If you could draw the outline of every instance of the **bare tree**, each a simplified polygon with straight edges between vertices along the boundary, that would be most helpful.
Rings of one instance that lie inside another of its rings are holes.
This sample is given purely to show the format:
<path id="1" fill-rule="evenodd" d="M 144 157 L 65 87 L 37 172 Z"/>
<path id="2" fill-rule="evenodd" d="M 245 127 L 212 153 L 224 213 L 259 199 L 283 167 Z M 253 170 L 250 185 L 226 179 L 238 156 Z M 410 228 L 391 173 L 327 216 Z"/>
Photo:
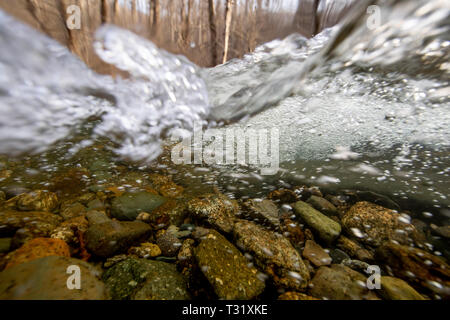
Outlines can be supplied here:
<path id="1" fill-rule="evenodd" d="M 159 24 L 160 10 L 160 5 L 159 0 L 150 0 L 150 17 L 152 20 L 152 35 L 157 35 L 158 33 Z"/>
<path id="2" fill-rule="evenodd" d="M 217 64 L 217 33 L 215 21 L 215 14 L 214 1 L 212 0 L 208 0 L 209 23 L 210 31 L 211 54 L 212 58 L 212 64 L 215 65 Z"/>
<path id="3" fill-rule="evenodd" d="M 225 31 L 224 48 L 223 63 L 227 62 L 227 58 L 229 46 L 230 31 L 232 19 L 232 15 L 234 3 L 234 0 L 227 0 L 226 6 L 225 23 Z"/>

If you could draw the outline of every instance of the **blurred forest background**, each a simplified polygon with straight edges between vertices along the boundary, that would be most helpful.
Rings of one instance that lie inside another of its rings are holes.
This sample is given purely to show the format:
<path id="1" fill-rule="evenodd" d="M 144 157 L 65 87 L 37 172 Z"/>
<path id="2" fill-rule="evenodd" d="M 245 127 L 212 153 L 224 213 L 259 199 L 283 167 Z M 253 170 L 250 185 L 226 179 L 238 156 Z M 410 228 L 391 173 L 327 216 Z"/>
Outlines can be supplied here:
<path id="1" fill-rule="evenodd" d="M 325 28 L 335 25 L 348 11 L 353 0 L 13 0 L 0 0 L 0 8 L 60 42 L 81 58 L 86 64 L 99 73 L 116 75 L 121 73 L 113 67 L 102 62 L 95 54 L 92 46 L 94 32 L 102 24 L 111 23 L 130 30 L 151 40 L 159 46 L 173 53 L 184 55 L 201 67 L 211 67 L 253 51 L 258 45 L 276 38 L 282 38 L 294 32 L 300 33 L 307 37 L 313 36 Z M 78 5 L 81 9 L 81 29 L 70 30 L 65 23 L 71 14 L 66 12 L 70 5 Z"/>

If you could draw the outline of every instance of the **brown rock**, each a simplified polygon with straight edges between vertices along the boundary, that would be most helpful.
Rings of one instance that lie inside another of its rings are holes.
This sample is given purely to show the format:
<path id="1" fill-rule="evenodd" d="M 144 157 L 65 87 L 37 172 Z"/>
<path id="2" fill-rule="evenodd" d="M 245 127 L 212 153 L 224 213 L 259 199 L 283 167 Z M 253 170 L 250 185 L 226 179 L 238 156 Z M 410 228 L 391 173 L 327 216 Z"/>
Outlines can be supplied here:
<path id="1" fill-rule="evenodd" d="M 404 281 L 400 279 L 392 277 L 386 276 L 381 276 L 381 288 L 380 293 L 385 299 L 392 300 L 424 300 L 426 299 Z"/>
<path id="2" fill-rule="evenodd" d="M 190 200 L 187 205 L 187 212 L 195 219 L 206 222 L 211 226 L 217 228 L 222 231 L 227 233 L 232 232 L 235 216 L 239 209 L 239 207 L 236 201 L 232 200 L 221 194 L 205 194 L 207 195 Z"/>
<path id="3" fill-rule="evenodd" d="M 129 254 L 138 256 L 140 258 L 152 258 L 161 255 L 161 250 L 158 246 L 158 245 L 151 243 L 141 243 L 140 246 L 136 247 L 131 247 L 128 251 Z"/>
<path id="4" fill-rule="evenodd" d="M 313 241 L 311 240 L 307 240 L 302 255 L 310 261 L 317 267 L 325 265 L 330 265 L 332 260 L 328 253 L 319 245 Z"/>
<path id="5" fill-rule="evenodd" d="M 52 212 L 56 208 L 58 204 L 58 200 L 56 194 L 46 191 L 41 190 L 38 190 L 22 194 L 15 197 L 7 201 L 8 204 L 14 203 L 17 209 L 21 211 L 33 211 Z"/>
<path id="6" fill-rule="evenodd" d="M 359 238 L 364 243 L 374 246 L 378 246 L 386 240 L 395 240 L 403 244 L 407 244 L 413 242 L 414 236 L 418 236 L 414 226 L 406 221 L 395 211 L 382 207 L 378 205 L 363 201 L 355 204 L 345 213 L 342 219 L 343 226 L 348 233 Z"/>
<path id="7" fill-rule="evenodd" d="M 248 217 L 253 220 L 257 220 L 261 222 L 261 224 L 266 224 L 273 227 L 279 227 L 280 221 L 278 212 L 278 208 L 271 200 L 249 199 L 243 203 L 242 208 Z"/>
<path id="8" fill-rule="evenodd" d="M 329 216 L 332 215 L 336 215 L 338 211 L 337 212 L 337 208 L 334 205 L 324 198 L 313 195 L 306 201 L 306 202 L 312 206 L 317 210 Z"/>
<path id="9" fill-rule="evenodd" d="M 48 256 L 38 259 L 17 265 L 6 270 L 0 273 L 0 300 L 100 300 L 105 299 L 104 284 L 96 277 L 100 273 L 86 262 L 72 258 L 56 256 Z M 68 289 L 67 283 L 74 284 L 68 277 L 75 276 L 76 270 L 72 269 L 74 266 L 79 268 L 80 276 L 80 289 Z M 68 270 L 72 272 L 72 274 L 68 273 Z"/>
<path id="10" fill-rule="evenodd" d="M 286 288 L 291 288 L 295 290 L 299 290 L 304 289 L 309 279 L 309 272 L 304 263 L 300 255 L 291 244 L 288 240 L 279 234 L 267 230 L 251 222 L 244 220 L 240 220 L 235 224 L 234 233 L 237 245 L 254 256 L 256 264 L 265 270 L 265 272 L 272 276 L 277 285 Z"/>
<path id="11" fill-rule="evenodd" d="M 354 241 L 346 237 L 341 235 L 338 239 L 337 242 L 337 247 L 347 253 L 350 257 L 355 257 L 359 260 L 364 261 L 373 261 L 374 258 L 372 253 L 362 247 L 361 245 Z"/>
<path id="12" fill-rule="evenodd" d="M 286 292 L 279 296 L 278 299 L 279 300 L 321 300 L 302 293 L 289 291 L 291 292 Z"/>
<path id="13" fill-rule="evenodd" d="M 19 264 L 27 262 L 41 258 L 49 256 L 59 256 L 70 257 L 70 251 L 68 245 L 63 240 L 46 238 L 36 238 L 27 242 L 21 247 L 14 252 L 4 270 L 13 267 Z"/>
<path id="14" fill-rule="evenodd" d="M 450 284 L 450 266 L 444 260 L 421 249 L 396 244 L 388 242 L 378 248 L 376 252 L 376 259 L 382 263 L 387 264 L 395 276 L 405 280 L 417 287 L 421 287 L 435 292 L 442 295 L 450 296 L 449 290 Z"/>
<path id="15" fill-rule="evenodd" d="M 247 300 L 252 299 L 259 295 L 264 289 L 265 285 L 264 281 L 259 278 L 257 269 L 249 265 L 248 261 L 242 254 L 242 253 L 220 234 L 216 230 L 211 230 L 209 234 L 203 239 L 194 251 L 194 254 L 201 270 L 213 288 L 219 298 L 228 300 L 243 299 Z"/>
<path id="16" fill-rule="evenodd" d="M 79 245 L 78 233 L 84 233 L 87 231 L 89 224 L 87 220 L 84 216 L 79 216 L 71 219 L 67 220 L 60 224 L 57 228 L 53 230 L 50 237 L 56 239 L 64 240 L 68 244 L 75 247 Z"/>
<path id="17" fill-rule="evenodd" d="M 366 288 L 366 277 L 360 273 L 340 264 L 334 264 L 329 267 L 321 266 L 312 280 L 310 286 L 310 294 L 315 297 L 320 299 L 337 300 L 376 300 L 378 299 L 375 293 Z"/>
<path id="18" fill-rule="evenodd" d="M 62 218 L 58 215 L 46 212 L 23 212 L 8 210 L 6 211 L 0 211 L 0 237 L 6 237 L 13 236 L 12 245 L 13 248 L 17 248 L 24 244 L 27 241 L 33 238 L 40 237 L 49 237 L 53 230 L 62 222 Z"/>
<path id="19" fill-rule="evenodd" d="M 65 219 L 63 220 L 68 220 L 82 215 L 86 213 L 86 207 L 80 203 L 76 202 L 75 203 L 67 204 L 63 204 L 60 211 L 60 215 Z"/>
<path id="20" fill-rule="evenodd" d="M 276 201 L 280 203 L 292 203 L 297 201 L 301 198 L 294 191 L 287 189 L 278 189 L 280 190 L 275 190 L 269 193 L 267 197 L 269 200 Z"/>

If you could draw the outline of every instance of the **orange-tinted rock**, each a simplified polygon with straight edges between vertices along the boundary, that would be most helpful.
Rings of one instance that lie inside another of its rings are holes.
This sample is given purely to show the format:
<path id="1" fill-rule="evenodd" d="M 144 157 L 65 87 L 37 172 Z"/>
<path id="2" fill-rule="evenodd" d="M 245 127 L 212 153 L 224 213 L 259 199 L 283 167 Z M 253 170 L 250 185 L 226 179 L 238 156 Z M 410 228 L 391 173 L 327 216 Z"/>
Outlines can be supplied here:
<path id="1" fill-rule="evenodd" d="M 394 240 L 404 244 L 412 243 L 417 234 L 416 228 L 403 217 L 395 211 L 366 201 L 362 201 L 355 204 L 347 211 L 342 218 L 342 223 L 345 229 L 348 233 L 357 237 L 363 242 L 370 245 L 377 246 L 387 240 Z"/>
<path id="2" fill-rule="evenodd" d="M 27 242 L 21 247 L 15 251 L 5 268 L 6 269 L 16 266 L 16 265 L 35 260 L 41 258 L 49 256 L 59 256 L 70 257 L 70 251 L 68 246 L 65 241 L 59 239 L 43 238 L 36 238 Z"/>
<path id="3" fill-rule="evenodd" d="M 419 286 L 423 288 L 431 290 L 441 295 L 449 296 L 450 278 L 450 266 L 441 258 L 431 254 L 421 249 L 400 245 L 393 243 L 385 243 L 377 249 L 376 254 L 377 260 L 388 265 L 396 277 L 406 280 L 414 286 Z"/>
<path id="4" fill-rule="evenodd" d="M 277 201 L 281 203 L 292 203 L 297 201 L 301 198 L 293 191 L 288 189 L 278 189 L 280 190 L 275 190 L 269 193 L 268 198 L 267 196 L 268 199 L 273 201 Z"/>
<path id="5" fill-rule="evenodd" d="M 286 292 L 279 296 L 278 299 L 279 300 L 321 300 L 302 293 L 290 291 L 291 292 Z"/>
<path id="6" fill-rule="evenodd" d="M 330 265 L 332 260 L 328 253 L 319 245 L 313 241 L 311 240 L 307 240 L 302 255 L 310 261 L 316 266 L 319 267 L 325 265 Z"/>

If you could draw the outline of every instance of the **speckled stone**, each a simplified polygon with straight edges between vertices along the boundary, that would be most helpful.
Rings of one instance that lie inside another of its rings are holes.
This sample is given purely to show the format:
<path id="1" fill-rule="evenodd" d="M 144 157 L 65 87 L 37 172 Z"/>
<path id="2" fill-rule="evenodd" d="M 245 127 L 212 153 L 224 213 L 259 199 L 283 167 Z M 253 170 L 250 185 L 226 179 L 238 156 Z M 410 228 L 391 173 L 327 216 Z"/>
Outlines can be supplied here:
<path id="1" fill-rule="evenodd" d="M 211 230 L 209 234 L 202 240 L 194 252 L 199 266 L 202 271 L 214 289 L 219 298 L 230 300 L 243 299 L 247 300 L 257 297 L 264 289 L 265 285 L 263 281 L 258 278 L 258 269 L 248 266 L 249 262 L 242 254 L 242 253 L 216 231 Z"/>
<path id="2" fill-rule="evenodd" d="M 254 258 L 257 265 L 263 269 L 268 274 L 272 276 L 276 284 L 281 287 L 296 290 L 304 289 L 309 279 L 309 272 L 304 263 L 300 255 L 286 238 L 281 235 L 263 228 L 252 222 L 244 220 L 240 220 L 235 223 L 234 234 L 237 246 L 250 253 Z"/>

